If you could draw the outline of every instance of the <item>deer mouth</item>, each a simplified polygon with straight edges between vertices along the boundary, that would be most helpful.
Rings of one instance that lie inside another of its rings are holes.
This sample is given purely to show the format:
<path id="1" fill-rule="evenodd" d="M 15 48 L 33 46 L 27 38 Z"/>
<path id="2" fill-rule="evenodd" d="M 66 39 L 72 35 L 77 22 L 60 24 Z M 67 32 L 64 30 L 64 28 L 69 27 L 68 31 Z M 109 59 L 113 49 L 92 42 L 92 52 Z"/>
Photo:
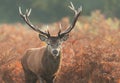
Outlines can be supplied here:
<path id="1" fill-rule="evenodd" d="M 53 57 L 56 58 L 59 56 L 59 53 L 55 54 L 53 54 Z"/>

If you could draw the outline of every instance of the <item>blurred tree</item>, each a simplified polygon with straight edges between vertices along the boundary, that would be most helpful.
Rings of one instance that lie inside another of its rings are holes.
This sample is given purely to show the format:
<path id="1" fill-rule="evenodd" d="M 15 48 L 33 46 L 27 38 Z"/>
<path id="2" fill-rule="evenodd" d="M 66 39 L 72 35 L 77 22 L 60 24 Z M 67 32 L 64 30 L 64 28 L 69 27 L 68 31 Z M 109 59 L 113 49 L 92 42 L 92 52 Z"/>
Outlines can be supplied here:
<path id="1" fill-rule="evenodd" d="M 111 17 L 115 16 L 120 18 L 120 0 L 105 0 L 104 3 L 105 1 L 104 8 L 105 8 L 104 12 L 105 12 L 107 16 L 113 16 Z"/>
<path id="2" fill-rule="evenodd" d="M 22 21 L 20 17 L 19 16 L 18 10 L 18 6 L 21 6 L 23 11 L 25 11 L 26 8 L 32 8 L 32 12 L 30 16 L 31 20 L 35 22 L 41 22 L 45 23 L 54 22 L 59 20 L 64 17 L 69 16 L 72 18 L 72 14 L 73 15 L 67 6 L 69 5 L 69 1 L 67 0 L 0 0 L 0 21 L 1 23 L 6 22 L 15 22 Z M 101 10 L 104 14 L 105 12 L 106 16 L 110 16 L 115 17 L 113 16 L 120 17 L 120 10 L 119 12 L 120 6 L 120 0 L 71 0 L 75 5 L 77 8 L 80 5 L 84 6 L 83 7 L 83 15 L 90 15 L 92 11 L 97 10 Z"/>

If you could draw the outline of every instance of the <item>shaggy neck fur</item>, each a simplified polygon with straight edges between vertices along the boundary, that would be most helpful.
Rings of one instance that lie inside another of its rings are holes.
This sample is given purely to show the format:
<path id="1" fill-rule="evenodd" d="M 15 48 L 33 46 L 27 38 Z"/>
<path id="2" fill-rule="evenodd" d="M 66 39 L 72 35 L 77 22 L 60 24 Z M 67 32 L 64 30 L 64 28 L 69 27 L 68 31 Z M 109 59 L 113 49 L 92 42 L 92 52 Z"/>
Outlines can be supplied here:
<path id="1" fill-rule="evenodd" d="M 48 48 L 46 48 L 44 52 L 44 54 L 42 59 L 43 69 L 44 67 L 43 71 L 44 70 L 42 77 L 46 80 L 52 79 L 57 71 L 60 65 L 60 58 L 61 56 L 59 52 L 59 57 L 58 55 L 55 59 L 54 57 L 48 50 Z"/>

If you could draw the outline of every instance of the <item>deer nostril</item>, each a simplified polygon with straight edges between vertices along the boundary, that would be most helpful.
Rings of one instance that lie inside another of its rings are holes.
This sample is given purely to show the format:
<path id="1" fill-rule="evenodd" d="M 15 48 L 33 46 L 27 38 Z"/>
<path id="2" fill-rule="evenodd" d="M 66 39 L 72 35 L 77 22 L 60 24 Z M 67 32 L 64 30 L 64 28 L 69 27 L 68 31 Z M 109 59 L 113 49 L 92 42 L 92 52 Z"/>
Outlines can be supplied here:
<path id="1" fill-rule="evenodd" d="M 53 50 L 53 54 L 58 54 L 58 51 L 57 50 Z"/>

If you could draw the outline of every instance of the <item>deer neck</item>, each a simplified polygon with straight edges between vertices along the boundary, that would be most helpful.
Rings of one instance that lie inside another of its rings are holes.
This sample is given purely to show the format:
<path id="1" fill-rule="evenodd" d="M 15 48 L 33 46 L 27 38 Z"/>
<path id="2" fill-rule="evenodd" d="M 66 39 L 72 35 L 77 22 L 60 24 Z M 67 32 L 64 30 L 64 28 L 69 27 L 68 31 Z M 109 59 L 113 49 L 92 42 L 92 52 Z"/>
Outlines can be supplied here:
<path id="1" fill-rule="evenodd" d="M 54 57 L 48 50 L 48 48 L 46 48 L 44 52 L 44 54 L 42 60 L 44 71 L 44 76 L 49 76 L 54 75 L 57 71 L 60 65 L 60 60 L 61 56 L 59 52 L 59 56 L 56 57 L 58 58 L 54 58 Z"/>

